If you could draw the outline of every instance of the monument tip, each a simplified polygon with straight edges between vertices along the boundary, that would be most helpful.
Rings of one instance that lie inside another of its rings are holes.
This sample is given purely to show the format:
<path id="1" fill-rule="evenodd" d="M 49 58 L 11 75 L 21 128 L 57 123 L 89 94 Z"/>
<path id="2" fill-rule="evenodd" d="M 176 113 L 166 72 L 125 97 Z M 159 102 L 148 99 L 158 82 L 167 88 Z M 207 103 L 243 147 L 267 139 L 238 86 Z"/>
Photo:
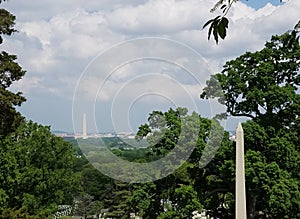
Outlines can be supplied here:
<path id="1" fill-rule="evenodd" d="M 238 132 L 243 132 L 243 130 L 241 122 L 239 122 L 236 130 Z"/>

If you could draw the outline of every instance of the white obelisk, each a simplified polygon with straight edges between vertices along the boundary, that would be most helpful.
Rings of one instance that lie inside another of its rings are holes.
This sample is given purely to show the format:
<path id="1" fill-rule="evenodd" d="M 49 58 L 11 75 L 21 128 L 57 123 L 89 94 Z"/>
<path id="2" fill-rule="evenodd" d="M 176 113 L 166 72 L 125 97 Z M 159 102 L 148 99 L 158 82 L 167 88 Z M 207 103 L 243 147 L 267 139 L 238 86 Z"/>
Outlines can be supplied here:
<path id="1" fill-rule="evenodd" d="M 84 112 L 83 116 L 83 120 L 82 131 L 82 135 L 83 139 L 86 139 L 87 137 L 87 130 L 86 119 L 86 115 Z"/>
<path id="2" fill-rule="evenodd" d="M 244 156 L 244 134 L 243 129 L 241 123 L 239 123 L 237 128 L 236 131 L 236 186 L 235 197 L 236 195 L 235 204 L 236 209 L 235 214 L 235 218 L 238 219 L 245 219 L 247 218 L 246 207 L 246 196 L 245 181 L 245 177 Z"/>

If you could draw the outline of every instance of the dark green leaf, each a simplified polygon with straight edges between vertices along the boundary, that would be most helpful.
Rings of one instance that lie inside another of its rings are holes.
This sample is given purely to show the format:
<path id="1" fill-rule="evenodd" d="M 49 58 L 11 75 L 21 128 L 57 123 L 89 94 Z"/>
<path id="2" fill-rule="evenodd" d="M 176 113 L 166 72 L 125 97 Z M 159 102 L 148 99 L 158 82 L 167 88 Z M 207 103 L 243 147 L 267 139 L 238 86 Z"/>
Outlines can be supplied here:
<path id="1" fill-rule="evenodd" d="M 223 17 L 219 23 L 218 26 L 218 30 L 219 36 L 223 39 L 225 39 L 226 35 L 226 28 L 228 28 L 228 19 L 224 17 Z"/>
<path id="2" fill-rule="evenodd" d="M 209 29 L 208 34 L 208 40 L 210 40 L 211 33 L 214 27 L 214 23 L 212 23 Z"/>
<path id="3" fill-rule="evenodd" d="M 214 22 L 213 25 L 214 25 L 213 28 L 213 32 L 214 38 L 216 42 L 217 45 L 218 43 L 218 24 Z"/>
<path id="4" fill-rule="evenodd" d="M 219 25 L 217 29 L 218 31 L 219 36 L 223 39 L 225 38 L 226 34 L 226 30 L 224 26 L 220 25 Z"/>
<path id="5" fill-rule="evenodd" d="M 224 27 L 228 28 L 228 24 L 229 22 L 227 18 L 226 17 L 222 17 L 221 21 L 219 22 L 223 24 L 221 25 L 224 25 Z"/>
<path id="6" fill-rule="evenodd" d="M 208 21 L 204 24 L 202 29 L 203 29 L 215 20 L 213 19 L 212 19 Z"/>

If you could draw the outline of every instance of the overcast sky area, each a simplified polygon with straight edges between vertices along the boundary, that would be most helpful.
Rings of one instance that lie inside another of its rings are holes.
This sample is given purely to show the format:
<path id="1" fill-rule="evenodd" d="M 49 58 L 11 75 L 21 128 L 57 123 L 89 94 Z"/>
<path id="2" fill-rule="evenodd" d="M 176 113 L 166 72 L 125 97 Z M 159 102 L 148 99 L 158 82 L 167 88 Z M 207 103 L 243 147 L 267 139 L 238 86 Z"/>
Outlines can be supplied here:
<path id="1" fill-rule="evenodd" d="M 221 108 L 211 101 L 200 100 L 199 95 L 210 75 L 218 72 L 226 62 L 248 51 L 254 52 L 263 48 L 264 44 L 272 35 L 281 34 L 293 28 L 299 19 L 300 0 L 286 0 L 282 3 L 278 0 L 250 0 L 236 3 L 228 15 L 230 20 L 228 36 L 217 45 L 213 40 L 207 41 L 207 29 L 202 30 L 203 23 L 217 15 L 209 12 L 217 0 L 52 0 L 11 0 L 0 5 L 17 17 L 16 28 L 19 32 L 10 37 L 6 37 L 0 48 L 18 56 L 18 62 L 27 72 L 25 77 L 13 86 L 13 91 L 22 91 L 27 100 L 18 110 L 29 119 L 45 125 L 50 125 L 52 130 L 61 130 L 73 133 L 73 123 L 79 131 L 83 112 L 87 113 L 88 132 L 119 132 L 126 131 L 135 132 L 139 124 L 146 123 L 149 112 L 153 110 L 166 110 L 171 107 L 188 107 L 191 111 L 195 110 L 203 116 L 210 117 Z M 232 130 L 236 126 L 238 119 L 227 122 L 226 129 Z M 193 52 L 199 55 L 199 60 L 193 59 Z M 196 75 L 185 69 L 192 68 Z M 155 58 L 144 59 L 151 56 Z"/>

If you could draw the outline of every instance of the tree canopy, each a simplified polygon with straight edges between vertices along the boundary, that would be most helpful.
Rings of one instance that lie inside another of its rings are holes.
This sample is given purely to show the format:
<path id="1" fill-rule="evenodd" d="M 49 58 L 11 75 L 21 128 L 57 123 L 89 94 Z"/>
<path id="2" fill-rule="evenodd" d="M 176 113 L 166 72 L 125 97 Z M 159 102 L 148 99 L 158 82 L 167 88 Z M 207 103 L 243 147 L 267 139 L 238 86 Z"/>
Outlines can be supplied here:
<path id="1" fill-rule="evenodd" d="M 216 98 L 227 107 L 227 116 L 246 116 L 250 119 L 243 124 L 245 136 L 245 165 L 248 218 L 299 218 L 300 206 L 300 179 L 299 102 L 299 45 L 298 30 L 296 29 L 279 36 L 273 36 L 263 50 L 252 53 L 248 52 L 233 60 L 227 62 L 221 72 L 212 76 L 202 94 L 202 98 Z M 142 184 L 128 185 L 129 191 L 122 186 L 117 194 L 124 194 L 127 190 L 127 198 L 117 199 L 122 201 L 115 204 L 119 210 L 125 205 L 124 212 L 134 212 L 144 218 L 192 218 L 194 211 L 206 210 L 206 214 L 218 218 L 233 218 L 235 205 L 235 142 L 229 140 L 229 134 L 225 132 L 220 146 L 213 159 L 205 166 L 201 166 L 199 162 L 204 151 L 208 146 L 207 138 L 214 121 L 198 116 L 189 116 L 183 107 L 165 112 L 157 111 L 150 113 L 147 124 L 141 125 L 137 135 L 138 139 L 146 137 L 150 144 L 149 150 L 145 159 L 149 161 L 157 159 L 170 153 L 177 141 L 181 131 L 182 119 L 186 117 L 191 117 L 192 121 L 198 122 L 200 127 L 197 144 L 189 159 L 178 169 L 173 173 L 162 179 L 153 182 Z"/>
<path id="2" fill-rule="evenodd" d="M 140 126 L 137 136 L 138 140 L 147 139 L 150 147 L 128 151 L 119 148 L 112 151 L 117 155 L 137 163 L 155 161 L 171 153 L 180 141 L 179 153 L 192 145 L 194 149 L 189 158 L 182 163 L 179 168 L 165 177 L 158 180 L 140 184 L 126 183 L 111 179 L 99 172 L 82 157 L 77 157 L 72 145 L 51 134 L 50 127 L 46 127 L 30 121 L 26 121 L 16 109 L 26 100 L 19 91 L 15 93 L 9 90 L 10 86 L 24 76 L 25 72 L 16 61 L 16 56 L 2 51 L 0 55 L 0 211 L 0 218 L 50 218 L 59 204 L 73 204 L 76 196 L 77 213 L 85 216 L 106 211 L 106 216 L 116 218 L 129 218 L 131 213 L 150 219 L 193 218 L 195 212 L 205 210 L 207 215 L 216 218 L 234 218 L 235 154 L 235 142 L 229 139 L 229 133 L 224 131 L 217 121 L 201 117 L 196 113 L 188 114 L 187 108 L 170 109 L 166 112 L 154 111 L 149 115 L 148 122 Z M 263 49 L 252 53 L 248 52 L 233 60 L 226 62 L 221 72 L 212 76 L 202 94 L 201 98 L 215 98 L 227 108 L 226 116 L 245 116 L 250 119 L 243 124 L 245 136 L 245 165 L 248 218 L 300 218 L 300 135 L 299 100 L 300 66 L 299 25 L 295 29 L 279 36 L 273 36 Z M 209 26 L 209 37 L 212 33 L 216 41 L 226 38 L 228 23 L 226 16 L 231 6 L 236 0 L 220 0 L 212 10 L 223 9 L 223 15 L 209 21 L 205 26 Z M 0 9 L 0 45 L 4 42 L 4 36 L 9 36 L 17 31 L 13 28 L 16 18 L 5 9 Z M 169 164 L 165 168 L 172 168 L 179 154 L 173 153 Z M 98 153 L 102 153 L 102 148 L 97 146 L 97 150 L 88 155 L 90 159 Z M 221 143 L 216 151 L 212 146 L 215 140 Z M 117 170 L 121 174 L 127 174 L 134 170 L 125 168 L 124 172 Z M 92 142 L 98 142 L 90 139 L 85 146 L 93 148 Z M 119 139 L 113 139 L 114 143 L 119 144 Z M 211 130 L 215 131 L 214 135 L 210 135 Z"/>
<path id="3" fill-rule="evenodd" d="M 10 134 L 0 142 L 0 161 L 1 165 L 0 170 L 0 174 L 1 178 L 0 183 L 1 192 L 0 201 L 1 204 L 0 211 L 7 208 L 14 209 L 25 209 L 29 214 L 34 215 L 44 211 L 50 213 L 60 204 L 72 204 L 74 196 L 80 187 L 77 177 L 73 172 L 73 163 L 76 155 L 72 145 L 53 135 L 50 131 L 50 127 L 46 127 L 32 122 L 25 122 L 20 125 L 16 131 Z"/>
<path id="4" fill-rule="evenodd" d="M 273 36 L 263 49 L 253 53 L 247 52 L 234 60 L 228 61 L 224 66 L 222 72 L 212 76 L 201 95 L 202 98 L 217 98 L 219 102 L 225 105 L 227 109 L 227 116 L 247 116 L 250 120 L 243 124 L 245 136 L 245 156 L 248 218 L 298 218 L 300 210 L 300 189 L 299 167 L 300 159 L 299 136 L 299 103 L 300 99 L 299 88 L 300 77 L 299 73 L 300 67 L 299 57 L 300 53 L 298 27 L 280 36 Z M 229 169 L 233 170 L 234 165 L 231 157 L 224 157 L 225 163 L 230 164 Z M 224 168 L 217 175 L 223 175 Z M 220 89 L 215 89 L 218 82 Z M 227 182 L 232 180 L 226 178 Z"/>
<path id="5" fill-rule="evenodd" d="M 299 47 L 298 28 L 278 36 L 273 36 L 263 49 L 252 53 L 248 52 L 233 60 L 226 62 L 222 71 L 212 76 L 202 94 L 202 98 L 216 98 L 228 108 L 225 116 L 246 116 L 250 119 L 243 123 L 245 138 L 245 169 L 247 201 L 247 218 L 300 218 L 300 181 L 299 94 Z M 164 112 L 154 111 L 150 113 L 146 124 L 141 125 L 136 138 L 140 140 L 146 138 L 149 144 L 148 148 L 142 148 L 144 157 L 130 157 L 130 162 L 150 162 L 161 158 L 171 153 L 181 136 L 186 140 L 183 145 L 189 146 L 188 133 L 193 133 L 195 127 L 199 127 L 194 150 L 188 159 L 173 173 L 161 179 L 151 182 L 141 184 L 125 183 L 114 181 L 109 189 L 103 205 L 111 216 L 115 218 L 127 218 L 130 213 L 146 218 L 192 218 L 195 212 L 205 210 L 210 217 L 228 219 L 233 218 L 235 213 L 235 142 L 230 140 L 228 131 L 212 136 L 208 135 L 212 128 L 218 129 L 220 125 L 214 120 L 204 118 L 196 113 L 188 114 L 187 109 L 181 107 Z M 209 143 L 212 137 L 221 140 L 221 144 L 211 160 L 202 165 L 201 161 L 206 149 L 211 149 Z M 183 129 L 182 121 L 189 121 L 187 130 Z M 115 154 L 122 157 L 126 154 L 116 149 Z"/>
<path id="6" fill-rule="evenodd" d="M 273 122 L 276 127 L 280 127 L 289 126 L 297 121 L 300 111 L 300 97 L 298 91 L 300 83 L 300 77 L 299 73 L 300 67 L 299 56 L 300 58 L 299 34 L 299 30 L 296 29 L 279 36 L 273 36 L 269 42 L 267 42 L 262 50 L 255 52 L 247 52 L 234 60 L 228 61 L 224 66 L 222 72 L 212 76 L 208 82 L 206 87 L 201 95 L 202 98 L 218 98 L 218 101 L 226 106 L 227 110 L 227 115 L 236 116 L 244 116 L 267 123 Z M 220 86 L 216 89 L 215 85 L 217 82 Z"/>
<path id="7" fill-rule="evenodd" d="M 4 137 L 9 133 L 15 130 L 21 122 L 23 118 L 19 112 L 15 109 L 16 106 L 20 106 L 25 100 L 21 92 L 14 93 L 8 89 L 14 81 L 20 80 L 24 76 L 25 72 L 21 67 L 16 61 L 17 57 L 15 55 L 11 55 L 4 51 L 0 52 L 0 109 L 1 107 L 0 116 L 0 139 Z M 3 42 L 3 35 L 10 35 L 17 31 L 13 27 L 15 23 L 15 16 L 10 13 L 4 9 L 0 9 L 0 46 Z"/>
<path id="8" fill-rule="evenodd" d="M 14 82 L 19 80 L 24 76 L 25 72 L 22 68 L 16 61 L 16 55 L 11 55 L 4 51 L 0 51 L 0 155 L 0 218 L 44 218 L 51 215 L 60 204 L 72 204 L 75 196 L 80 189 L 79 179 L 73 171 L 73 165 L 75 157 L 75 152 L 70 144 L 55 136 L 50 131 L 50 127 L 46 127 L 30 121 L 26 121 L 24 117 L 17 111 L 16 107 L 20 106 L 26 99 L 23 97 L 21 92 L 14 92 L 10 90 L 11 86 Z M 10 13 L 7 10 L 0 8 L 0 44 L 5 43 L 4 36 L 9 36 L 16 32 L 14 28 L 15 22 L 15 16 Z"/>

